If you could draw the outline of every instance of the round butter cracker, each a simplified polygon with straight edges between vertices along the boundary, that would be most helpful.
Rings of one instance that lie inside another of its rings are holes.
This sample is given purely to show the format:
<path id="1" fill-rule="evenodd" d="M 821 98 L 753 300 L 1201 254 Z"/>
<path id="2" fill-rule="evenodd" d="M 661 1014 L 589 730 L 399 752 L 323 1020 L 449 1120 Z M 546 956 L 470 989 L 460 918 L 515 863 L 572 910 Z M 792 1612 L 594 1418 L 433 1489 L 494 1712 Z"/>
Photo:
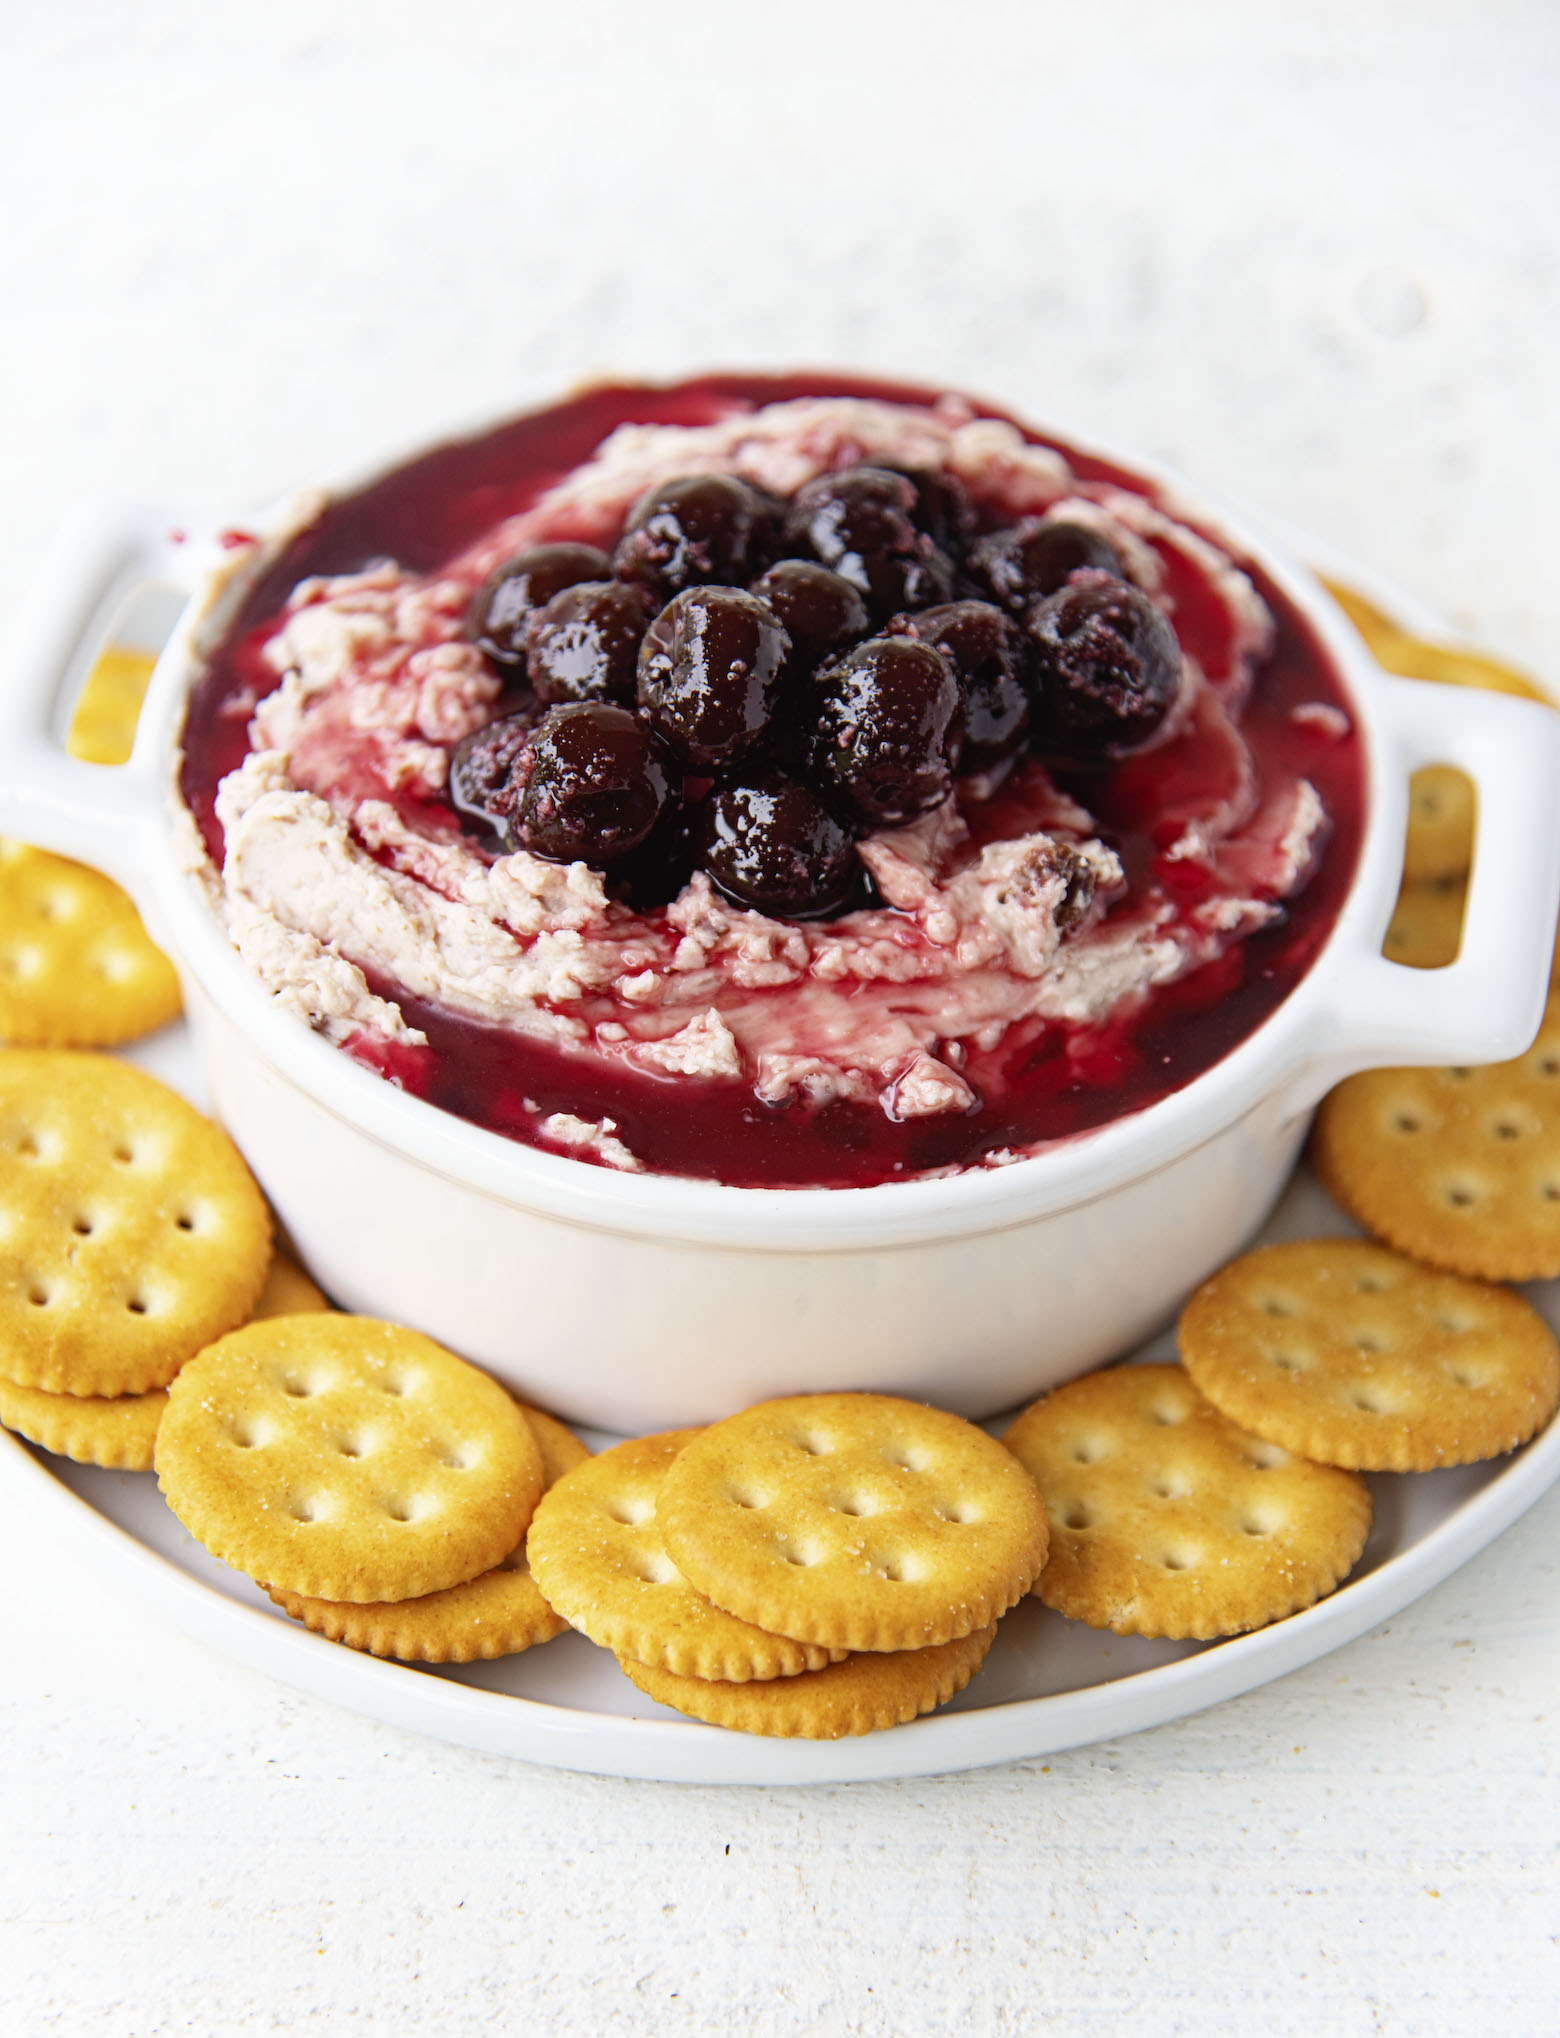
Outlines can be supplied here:
<path id="1" fill-rule="evenodd" d="M 397 1601 L 360 1604 L 317 1598 L 268 1586 L 269 1596 L 288 1616 L 327 1639 L 379 1657 L 410 1663 L 464 1663 L 516 1654 L 566 1632 L 568 1625 L 547 1605 L 529 1572 L 522 1547 L 471 1581 L 422 1596 Z"/>
<path id="2" fill-rule="evenodd" d="M 784 1679 L 825 1666 L 831 1658 L 828 1650 L 769 1633 L 718 1608 L 689 1584 L 668 1555 L 660 1533 L 657 1503 L 669 1468 L 697 1432 L 690 1429 L 634 1439 L 601 1453 L 557 1483 L 538 1505 L 526 1542 L 533 1573 L 547 1601 L 576 1629 L 615 1653 L 681 1676 L 737 1682 Z"/>
<path id="3" fill-rule="evenodd" d="M 264 1285 L 251 1313 L 252 1321 L 287 1315 L 329 1311 L 333 1306 L 312 1278 L 282 1250 L 278 1249 L 274 1254 Z"/>
<path id="4" fill-rule="evenodd" d="M 1455 961 L 1460 949 L 1466 894 L 1465 884 L 1457 882 L 1405 884 L 1400 891 L 1381 951 L 1390 960 L 1412 968 L 1433 969 L 1444 967 Z"/>
<path id="5" fill-rule="evenodd" d="M 936 1408 L 881 1395 L 843 1393 L 790 1397 L 764 1403 L 713 1425 L 686 1446 L 666 1475 L 656 1517 L 673 1563 L 715 1604 L 768 1631 L 831 1648 L 892 1651 L 940 1644 L 988 1627 L 1029 1589 L 1046 1557 L 1045 1507 L 1031 1480 L 1003 1449 L 974 1425 Z"/>
<path id="6" fill-rule="evenodd" d="M 1238 1428 L 1208 1402 L 1178 1365 L 1141 1365 L 1094 1373 L 1057 1389 L 1019 1415 L 1003 1439 L 1045 1491 L 1052 1529 L 1051 1551 L 1035 1592 L 1047 1607 L 1093 1627 L 1154 1637 L 1209 1639 L 1253 1629 L 1301 1610 L 1335 1588 L 1359 1559 L 1372 1522 L 1369 1490 L 1356 1474 L 1308 1462 Z"/>
<path id="7" fill-rule="evenodd" d="M 0 838 L 0 1039 L 13 1046 L 108 1047 L 131 1041 L 170 1023 L 181 1011 L 179 984 L 171 964 L 149 939 L 129 897 L 106 876 L 85 866 L 6 838 Z"/>
<path id="8" fill-rule="evenodd" d="M 407 1662 L 462 1663 L 514 1654 L 552 1639 L 569 1626 L 547 1603 L 531 1575 L 523 1542 L 496 1566 L 467 1583 L 402 1601 L 357 1604 L 309 1597 L 270 1587 L 270 1596 L 289 1616 L 329 1639 L 383 1657 Z M 544 1489 L 591 1454 L 557 1418 L 520 1404 L 542 1458 Z"/>
<path id="9" fill-rule="evenodd" d="M 1327 589 L 1348 615 L 1379 664 L 1397 675 L 1515 695 L 1554 707 L 1553 697 L 1538 682 L 1487 655 L 1429 642 L 1406 631 L 1379 608 L 1349 586 L 1326 580 Z"/>
<path id="10" fill-rule="evenodd" d="M 903 1724 L 941 1705 L 965 1688 L 984 1661 L 997 1632 L 995 1623 L 958 1639 L 922 1649 L 850 1655 L 831 1666 L 786 1679 L 732 1683 L 682 1676 L 619 1656 L 619 1666 L 638 1689 L 657 1702 L 705 1722 L 758 1735 L 783 1738 L 838 1739 Z"/>
<path id="11" fill-rule="evenodd" d="M 1324 1463 L 1362 1470 L 1410 1472 L 1480 1460 L 1514 1449 L 1552 1417 L 1560 1390 L 1560 1351 L 1550 1327 L 1524 1299 L 1511 1291 L 1436 1272 L 1367 1241 L 1331 1238 L 1259 1247 L 1219 1270 L 1191 1297 L 1178 1332 L 1183 1363 L 1200 1391 L 1232 1420 L 1265 1439 Z"/>
<path id="12" fill-rule="evenodd" d="M 53 1393 L 0 1379 L 0 1424 L 50 1453 L 109 1470 L 146 1471 L 152 1469 L 156 1434 L 167 1399 L 165 1389 L 110 1398 Z"/>
<path id="13" fill-rule="evenodd" d="M 116 766 L 129 760 L 145 692 L 156 663 L 155 654 L 126 646 L 110 645 L 98 654 L 73 712 L 65 746 L 70 754 L 91 763 Z"/>
<path id="14" fill-rule="evenodd" d="M 1527 1053 L 1509 1062 L 1481 1067 L 1380 1069 L 1349 1077 L 1328 1095 L 1318 1113 L 1309 1150 L 1314 1168 L 1331 1195 L 1366 1228 L 1387 1244 L 1431 1265 L 1478 1279 L 1519 1281 L 1560 1275 L 1560 996 L 1552 992 L 1538 1037 Z"/>
<path id="15" fill-rule="evenodd" d="M 554 1416 L 516 1397 L 517 1403 L 537 1445 L 542 1465 L 544 1493 L 568 1472 L 589 1460 L 593 1454 L 568 1426 Z"/>
<path id="16" fill-rule="evenodd" d="M 195 1351 L 246 1320 L 262 1288 L 271 1253 L 270 1214 L 242 1158 L 222 1129 L 145 1072 L 110 1057 L 59 1050 L 0 1051 L 0 1372 L 18 1384 L 82 1396 L 120 1397 L 166 1385 Z"/>
<path id="17" fill-rule="evenodd" d="M 1472 781 L 1456 767 L 1436 764 L 1421 768 L 1411 777 L 1409 809 L 1403 877 L 1409 883 L 1453 881 L 1466 878 L 1471 867 L 1475 818 L 1475 795 Z"/>
<path id="18" fill-rule="evenodd" d="M 267 1586 L 320 1599 L 381 1602 L 416 1597 L 469 1581 L 499 1564 L 520 1542 L 542 1487 L 541 1454 L 521 1410 L 498 1383 L 413 1330 L 338 1313 L 314 1313 L 251 1322 L 200 1353 L 175 1380 L 158 1434 L 155 1465 L 164 1496 L 179 1521 L 212 1553 Z"/>

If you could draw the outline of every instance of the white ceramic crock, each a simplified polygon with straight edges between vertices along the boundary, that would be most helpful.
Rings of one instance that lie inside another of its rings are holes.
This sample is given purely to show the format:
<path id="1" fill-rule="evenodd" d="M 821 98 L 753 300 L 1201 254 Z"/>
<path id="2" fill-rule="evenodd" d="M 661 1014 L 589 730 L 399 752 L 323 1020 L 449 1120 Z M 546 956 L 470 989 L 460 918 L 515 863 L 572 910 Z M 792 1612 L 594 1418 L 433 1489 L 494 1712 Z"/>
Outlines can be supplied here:
<path id="1" fill-rule="evenodd" d="M 1350 1071 L 1379 1064 L 1474 1063 L 1517 1055 L 1537 1030 L 1560 897 L 1560 716 L 1528 702 L 1384 676 L 1318 583 L 1278 549 L 1150 464 L 1106 450 L 1105 456 L 1171 491 L 1260 562 L 1316 628 L 1353 702 L 1367 751 L 1367 823 L 1356 879 L 1321 956 L 1276 1013 L 1214 1068 L 1155 1105 L 1002 1170 L 866 1189 L 764 1191 L 611 1171 L 510 1143 L 385 1084 L 275 1005 L 237 959 L 177 854 L 170 792 L 202 612 L 225 557 L 214 537 L 170 543 L 168 519 L 121 507 L 82 512 L 44 562 L 0 670 L 0 830 L 102 867 L 127 887 L 179 967 L 212 1098 L 316 1276 L 346 1307 L 415 1325 L 569 1418 L 629 1432 L 711 1419 L 773 1393 L 852 1387 L 921 1396 L 979 1418 L 1137 1344 L 1257 1228 L 1286 1179 L 1318 1098 Z M 1479 791 L 1476 852 L 1460 958 L 1435 974 L 1392 965 L 1379 952 L 1400 876 L 1409 772 L 1438 760 L 1462 766 Z M 69 759 L 59 742 L 77 684 L 131 590 L 156 583 L 183 589 L 187 607 L 153 677 L 130 762 L 107 769 Z M 283 529 L 285 510 L 251 528 Z"/>

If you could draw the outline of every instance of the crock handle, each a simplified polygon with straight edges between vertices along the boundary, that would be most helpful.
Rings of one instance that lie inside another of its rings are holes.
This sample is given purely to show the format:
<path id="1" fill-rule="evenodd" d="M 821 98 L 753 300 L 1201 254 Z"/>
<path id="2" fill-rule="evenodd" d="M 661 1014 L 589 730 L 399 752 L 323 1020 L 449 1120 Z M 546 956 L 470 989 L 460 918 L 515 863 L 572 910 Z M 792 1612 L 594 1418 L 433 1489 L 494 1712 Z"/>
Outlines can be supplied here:
<path id="1" fill-rule="evenodd" d="M 1560 906 L 1560 714 L 1548 707 L 1486 691 L 1383 676 L 1379 683 L 1380 725 L 1394 771 L 1407 775 L 1431 763 L 1451 764 L 1467 773 L 1476 791 L 1474 852 L 1458 958 L 1434 971 L 1396 964 L 1378 953 L 1384 928 L 1364 929 L 1372 939 L 1339 974 L 1323 1023 L 1319 1077 L 1299 1104 L 1309 1104 L 1346 1073 L 1381 1065 L 1462 1065 L 1512 1059 L 1530 1044 L 1543 1015 Z"/>
<path id="2" fill-rule="evenodd" d="M 80 507 L 64 524 L 39 565 L 0 653 L 0 832 L 89 863 L 133 887 L 144 872 L 163 819 L 159 794 L 163 771 L 158 734 L 142 725 L 129 761 L 116 767 L 74 759 L 63 747 L 66 684 L 81 681 L 123 601 L 139 586 L 162 584 L 192 591 L 194 565 L 170 534 L 168 518 L 147 508 L 100 501 Z"/>

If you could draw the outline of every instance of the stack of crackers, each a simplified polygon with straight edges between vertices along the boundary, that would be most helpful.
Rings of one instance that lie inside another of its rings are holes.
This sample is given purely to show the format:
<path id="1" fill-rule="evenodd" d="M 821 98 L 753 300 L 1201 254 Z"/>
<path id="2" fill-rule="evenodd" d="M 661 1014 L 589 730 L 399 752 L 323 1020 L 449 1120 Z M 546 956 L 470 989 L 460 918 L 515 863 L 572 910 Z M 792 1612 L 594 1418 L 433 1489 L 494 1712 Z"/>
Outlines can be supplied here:
<path id="1" fill-rule="evenodd" d="M 767 1735 L 833 1738 L 902 1723 L 947 1700 L 968 1683 L 992 1646 L 998 1618 L 1030 1589 L 1044 1564 L 1048 1538 L 1042 1495 L 1016 1460 L 973 1424 L 926 1405 L 867 1394 L 826 1394 L 772 1400 L 707 1428 L 641 1438 L 606 1451 L 561 1480 L 538 1507 L 527 1545 L 542 1592 L 573 1626 L 613 1653 L 630 1679 L 652 1698 L 702 1720 Z"/>
<path id="2" fill-rule="evenodd" d="M 155 1469 L 167 1502 L 190 1533 L 316 1634 L 403 1662 L 463 1662 L 528 1648 L 572 1628 L 609 1650 L 640 1691 L 695 1718 L 760 1734 L 831 1738 L 905 1722 L 954 1696 L 981 1667 L 1003 1614 L 1030 1592 L 1065 1617 L 1124 1633 L 1209 1640 L 1289 1616 L 1335 1588 L 1363 1554 L 1372 1518 L 1366 1475 L 1460 1464 L 1516 1449 L 1552 1418 L 1560 1392 L 1560 1349 L 1543 1318 L 1505 1283 L 1560 1275 L 1560 995 L 1529 1053 L 1497 1068 L 1375 1071 L 1341 1084 L 1318 1113 L 1311 1158 L 1329 1192 L 1376 1238 L 1302 1241 L 1248 1252 L 1202 1284 L 1180 1319 L 1181 1364 L 1110 1368 L 1060 1387 L 1023 1412 L 999 1442 L 951 1413 L 886 1396 L 829 1393 L 766 1402 L 709 1427 L 635 1439 L 593 1457 L 565 1426 L 413 1330 L 334 1312 L 302 1270 L 274 1251 L 266 1201 L 225 1132 L 136 1068 L 77 1048 L 120 1043 L 174 1016 L 178 985 L 122 894 L 95 872 L 0 841 L 0 1423 L 47 1449 L 111 1469 Z M 1472 835 L 1471 790 L 1438 767 L 1416 779 L 1405 882 L 1386 952 L 1428 968 L 1456 955 Z M 72 747 L 107 763 L 126 756 L 147 663 L 108 660 L 79 710 Z M 1362 609 L 1389 666 L 1411 642 Z"/>
<path id="3" fill-rule="evenodd" d="M 9 1049 L 0 1056 L 0 1419 L 45 1448 L 85 1461 L 122 1469 L 149 1469 L 167 1385 L 200 1348 L 260 1310 L 324 1304 L 305 1276 L 282 1263 L 272 1276 L 272 1226 L 265 1200 L 227 1134 L 158 1082 L 114 1058 L 64 1050 Z"/>
<path id="4" fill-rule="evenodd" d="M 414 1331 L 364 1318 L 333 1314 L 254 1323 L 205 1349 L 176 1379 L 157 1435 L 156 1466 L 164 1498 L 204 1547 L 259 1583 L 289 1615 L 332 1640 L 408 1662 L 453 1663 L 514 1653 L 561 1633 L 565 1625 L 539 1593 L 526 1563 L 525 1536 L 540 1495 L 589 1455 L 562 1423 L 519 1405 L 491 1378 Z"/>

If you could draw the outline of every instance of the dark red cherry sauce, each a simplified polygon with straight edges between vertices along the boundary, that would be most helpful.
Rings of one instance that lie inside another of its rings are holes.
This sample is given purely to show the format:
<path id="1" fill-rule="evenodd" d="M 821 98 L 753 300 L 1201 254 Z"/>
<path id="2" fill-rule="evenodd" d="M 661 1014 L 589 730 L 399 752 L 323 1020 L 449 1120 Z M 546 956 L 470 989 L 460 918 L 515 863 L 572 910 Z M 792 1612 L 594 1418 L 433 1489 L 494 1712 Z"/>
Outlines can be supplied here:
<path id="1" fill-rule="evenodd" d="M 402 1088 L 481 1126 L 530 1144 L 550 1113 L 615 1122 L 616 1134 L 650 1170 L 744 1186 L 865 1186 L 981 1162 L 988 1156 L 1066 1138 L 1149 1106 L 1210 1068 L 1265 1021 L 1292 990 L 1325 941 L 1353 878 L 1363 823 L 1363 756 L 1346 695 L 1311 626 L 1254 562 L 1240 559 L 1277 622 L 1277 641 L 1240 724 L 1259 772 L 1305 776 L 1321 795 L 1331 826 L 1319 868 L 1280 920 L 1200 969 L 1086 1033 L 1037 1021 L 1011 1026 L 995 1052 L 971 1054 L 962 1071 L 983 1100 L 978 1111 L 895 1123 L 875 1104 L 764 1106 L 743 1083 L 657 1077 L 452 1014 L 371 977 L 429 1043 L 413 1049 L 358 1037 L 347 1050 Z M 224 847 L 213 804 L 220 779 L 243 761 L 253 703 L 276 683 L 259 650 L 292 588 L 307 575 L 351 573 L 388 556 L 410 571 L 429 573 L 560 481 L 623 422 L 705 425 L 738 410 L 805 396 L 857 396 L 925 406 L 941 392 L 835 374 L 714 375 L 668 387 L 602 386 L 477 438 L 445 445 L 330 506 L 259 575 L 191 695 L 180 788 L 217 862 Z M 1196 775 L 1196 750 L 1172 757 L 1175 746 L 1078 779 L 1074 789 L 1133 875 L 1155 856 L 1155 844 L 1133 824 L 1133 773 L 1171 768 Z M 1228 669 L 1227 620 L 1193 574 L 1170 567 L 1180 640 L 1214 678 Z M 1142 480 L 1012 421 L 1032 444 L 1056 444 L 1079 477 L 1145 491 Z M 982 840 L 1005 833 L 1001 794 L 969 817 Z M 1344 710 L 1348 733 L 1291 711 L 1315 702 Z M 977 403 L 979 416 L 1008 415 Z"/>

